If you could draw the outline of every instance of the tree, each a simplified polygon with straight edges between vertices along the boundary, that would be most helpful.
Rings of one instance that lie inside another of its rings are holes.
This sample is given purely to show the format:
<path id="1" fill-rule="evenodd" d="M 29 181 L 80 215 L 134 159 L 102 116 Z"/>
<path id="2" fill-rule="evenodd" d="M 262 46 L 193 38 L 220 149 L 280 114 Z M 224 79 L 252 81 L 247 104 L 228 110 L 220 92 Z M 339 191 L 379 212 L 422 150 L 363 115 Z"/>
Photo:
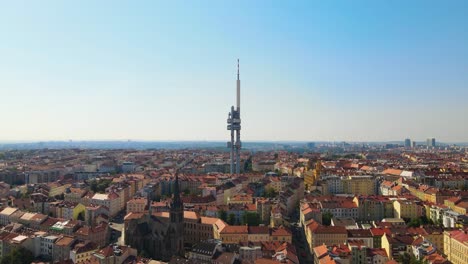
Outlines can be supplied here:
<path id="1" fill-rule="evenodd" d="M 96 193 L 97 191 L 97 182 L 98 181 L 94 180 L 90 182 L 90 189 L 94 192 Z"/>
<path id="2" fill-rule="evenodd" d="M 221 211 L 218 211 L 218 218 L 219 218 L 225 222 L 227 222 L 228 218 L 227 216 L 227 212 L 223 210 L 219 210 Z"/>
<path id="3" fill-rule="evenodd" d="M 251 156 L 245 161 L 244 166 L 244 172 L 251 172 L 252 170 L 252 158 Z"/>
<path id="4" fill-rule="evenodd" d="M 84 212 L 80 212 L 77 217 L 77 220 L 84 221 L 85 219 L 85 213 Z"/>
<path id="5" fill-rule="evenodd" d="M 155 195 L 153 201 L 160 202 L 161 200 L 161 195 Z"/>
<path id="6" fill-rule="evenodd" d="M 408 226 L 411 227 L 420 227 L 422 225 L 434 225 L 434 221 L 433 223 L 432 219 L 429 219 L 425 216 L 423 216 L 419 218 L 410 219 L 412 220 L 408 221 Z"/>
<path id="7" fill-rule="evenodd" d="M 235 225 L 236 221 L 236 217 L 234 213 L 232 213 L 228 215 L 227 219 L 227 223 L 230 225 Z"/>
<path id="8" fill-rule="evenodd" d="M 327 226 L 331 225 L 331 219 L 333 218 L 333 214 L 332 213 L 327 211 L 328 212 L 325 212 L 322 216 L 322 223 L 323 225 L 327 225 Z"/>
<path id="9" fill-rule="evenodd" d="M 399 263 L 410 264 L 426 264 L 429 263 L 425 260 L 419 260 L 412 254 L 410 254 L 406 252 L 405 253 L 400 255 L 396 257 L 396 259 Z"/>
<path id="10" fill-rule="evenodd" d="M 183 191 L 186 196 L 190 194 L 190 190 L 187 188 L 185 189 L 183 190 L 185 191 Z"/>
<path id="11" fill-rule="evenodd" d="M 242 224 L 246 224 L 250 226 L 258 226 L 260 223 L 260 218 L 258 214 L 259 213 L 253 212 L 245 212 L 243 215 L 242 220 Z"/>
<path id="12" fill-rule="evenodd" d="M 107 187 L 111 184 L 112 180 L 108 179 L 104 179 L 99 181 L 95 180 L 90 181 L 90 188 L 93 192 L 98 193 L 103 193 Z"/>
<path id="13" fill-rule="evenodd" d="M 0 264 L 15 264 L 32 263 L 34 259 L 33 253 L 30 251 L 22 247 L 15 249 L 1 259 Z"/>
<path id="14" fill-rule="evenodd" d="M 406 252 L 403 254 L 398 255 L 395 259 L 400 263 L 405 263 L 409 264 L 411 260 L 411 255 L 408 253 Z"/>
<path id="15" fill-rule="evenodd" d="M 139 252 L 139 256 L 144 258 L 148 258 L 149 256 L 149 255 L 144 249 L 140 251 Z"/>
<path id="16" fill-rule="evenodd" d="M 264 197 L 269 198 L 274 198 L 278 195 L 278 191 L 277 193 L 276 191 L 273 187 L 270 187 L 266 188 L 266 189 L 264 193 Z"/>

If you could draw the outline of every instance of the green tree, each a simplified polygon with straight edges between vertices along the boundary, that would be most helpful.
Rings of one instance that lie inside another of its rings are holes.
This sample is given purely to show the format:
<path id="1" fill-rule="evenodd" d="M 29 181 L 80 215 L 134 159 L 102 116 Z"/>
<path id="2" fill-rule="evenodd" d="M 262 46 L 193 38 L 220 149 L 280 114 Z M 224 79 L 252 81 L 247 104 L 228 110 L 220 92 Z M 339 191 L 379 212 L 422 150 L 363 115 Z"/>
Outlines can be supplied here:
<path id="1" fill-rule="evenodd" d="M 85 219 L 85 213 L 84 212 L 80 212 L 77 217 L 77 220 L 84 221 Z"/>
<path id="2" fill-rule="evenodd" d="M 409 264 L 411 260 L 411 255 L 408 253 L 406 252 L 403 254 L 398 255 L 395 259 L 400 263 L 402 263 Z"/>
<path id="3" fill-rule="evenodd" d="M 232 213 L 228 215 L 227 219 L 227 223 L 230 225 L 235 225 L 236 223 L 236 217 L 234 213 Z"/>
<path id="4" fill-rule="evenodd" d="M 333 218 L 333 214 L 332 213 L 327 211 L 323 214 L 322 215 L 322 223 L 323 225 L 327 225 L 327 226 L 331 225 L 331 219 Z"/>
<path id="5" fill-rule="evenodd" d="M 269 198 L 273 198 L 277 197 L 278 193 L 273 187 L 268 187 L 264 192 L 264 197 Z"/>
<path id="6" fill-rule="evenodd" d="M 396 259 L 399 263 L 408 264 L 426 264 L 429 263 L 425 260 L 419 260 L 412 254 L 410 254 L 406 252 L 405 253 L 400 255 L 396 257 Z"/>
<path id="7" fill-rule="evenodd" d="M 105 189 L 111 185 L 112 180 L 108 179 L 104 179 L 102 180 L 98 180 L 100 181 L 94 180 L 90 181 L 89 184 L 91 190 L 96 193 L 101 193 L 105 192 Z"/>
<path id="8" fill-rule="evenodd" d="M 139 252 L 139 256 L 144 258 L 148 258 L 149 256 L 149 255 L 144 249 L 140 251 Z"/>
<path id="9" fill-rule="evenodd" d="M 218 211 L 218 218 L 219 218 L 225 222 L 227 222 L 228 219 L 227 212 L 223 210 L 219 210 L 221 211 Z"/>
<path id="10" fill-rule="evenodd" d="M 0 264 L 15 264 L 32 263 L 34 259 L 33 253 L 30 251 L 22 247 L 15 249 L 1 259 Z"/>
<path id="11" fill-rule="evenodd" d="M 90 187 L 91 191 L 95 192 L 96 194 L 97 190 L 97 182 L 98 181 L 94 180 L 90 182 Z"/>
<path id="12" fill-rule="evenodd" d="M 408 226 L 411 227 L 420 227 L 422 225 L 434 225 L 434 221 L 433 223 L 432 219 L 429 219 L 425 216 L 423 216 L 419 218 L 412 219 L 409 221 L 408 222 Z"/>
<path id="13" fill-rule="evenodd" d="M 252 158 L 251 156 L 245 161 L 244 166 L 244 172 L 251 172 L 253 170 L 252 167 Z"/>
<path id="14" fill-rule="evenodd" d="M 250 226 L 258 226 L 260 223 L 260 218 L 258 214 L 259 213 L 253 212 L 245 212 L 243 215 L 242 220 L 242 224 L 246 224 Z"/>

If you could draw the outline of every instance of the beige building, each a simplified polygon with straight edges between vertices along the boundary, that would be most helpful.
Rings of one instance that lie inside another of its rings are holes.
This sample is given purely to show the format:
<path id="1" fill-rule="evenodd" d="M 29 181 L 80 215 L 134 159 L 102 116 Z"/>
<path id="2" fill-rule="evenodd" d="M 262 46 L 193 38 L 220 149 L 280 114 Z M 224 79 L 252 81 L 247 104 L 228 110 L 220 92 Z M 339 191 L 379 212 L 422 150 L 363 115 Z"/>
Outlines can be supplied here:
<path id="1" fill-rule="evenodd" d="M 49 191 L 48 195 L 49 197 L 53 197 L 65 193 L 66 189 L 70 187 L 72 185 L 70 184 L 62 184 L 58 182 L 53 182 L 46 185 L 49 187 Z"/>
<path id="2" fill-rule="evenodd" d="M 447 256 L 449 261 L 450 261 L 454 264 L 464 264 L 468 263 L 468 230 L 456 230 L 452 231 L 444 231 L 444 252 Z"/>
<path id="3" fill-rule="evenodd" d="M 126 209 L 126 213 L 134 212 L 136 213 L 140 212 L 144 212 L 147 204 L 147 198 L 134 198 L 127 202 Z"/>
<path id="4" fill-rule="evenodd" d="M 341 226 L 319 226 L 315 230 L 312 235 L 312 243 L 311 247 L 313 250 L 313 248 L 323 244 L 332 245 L 337 245 L 346 243 L 348 237 L 346 228 Z"/>
<path id="5" fill-rule="evenodd" d="M 269 227 L 267 226 L 252 226 L 248 227 L 248 241 L 252 242 L 256 242 L 269 241 L 270 239 L 270 234 Z"/>
<path id="6" fill-rule="evenodd" d="M 395 234 L 387 235 L 385 232 L 384 234 L 381 241 L 382 245 L 382 248 L 384 248 L 387 254 L 390 259 L 394 259 L 401 255 L 402 254 L 406 253 L 410 253 L 412 252 L 411 248 L 412 242 L 413 244 L 414 238 L 410 235 L 405 235 Z"/>
<path id="7" fill-rule="evenodd" d="M 75 245 L 73 250 L 70 251 L 70 259 L 75 263 L 80 263 L 88 261 L 92 258 L 92 254 L 98 250 L 98 246 L 94 242 L 88 241 L 84 242 L 82 242 Z"/>
<path id="8" fill-rule="evenodd" d="M 285 242 L 292 243 L 292 233 L 287 229 L 281 226 L 282 227 L 274 228 L 270 228 L 270 241 L 273 242 L 279 241 L 280 242 Z"/>
<path id="9" fill-rule="evenodd" d="M 393 202 L 394 208 L 394 217 L 397 218 L 402 218 L 415 219 L 420 217 L 422 212 L 420 206 L 413 201 L 407 200 L 396 200 Z"/>
<path id="10" fill-rule="evenodd" d="M 228 196 L 227 203 L 228 204 L 253 204 L 253 199 L 252 195 L 248 194 L 240 194 L 229 197 Z"/>
<path id="11" fill-rule="evenodd" d="M 223 243 L 230 244 L 237 244 L 240 242 L 247 242 L 248 240 L 248 226 L 226 226 L 220 233 L 220 237 L 223 242 Z"/>
<path id="12" fill-rule="evenodd" d="M 65 190 L 64 197 L 64 201 L 71 202 L 80 203 L 83 196 L 86 195 L 87 191 L 86 189 L 76 188 L 70 187 Z"/>
<path id="13" fill-rule="evenodd" d="M 376 182 L 374 177 L 372 176 L 349 176 L 343 179 L 343 193 L 349 194 L 362 195 L 372 195 L 376 194 Z"/>

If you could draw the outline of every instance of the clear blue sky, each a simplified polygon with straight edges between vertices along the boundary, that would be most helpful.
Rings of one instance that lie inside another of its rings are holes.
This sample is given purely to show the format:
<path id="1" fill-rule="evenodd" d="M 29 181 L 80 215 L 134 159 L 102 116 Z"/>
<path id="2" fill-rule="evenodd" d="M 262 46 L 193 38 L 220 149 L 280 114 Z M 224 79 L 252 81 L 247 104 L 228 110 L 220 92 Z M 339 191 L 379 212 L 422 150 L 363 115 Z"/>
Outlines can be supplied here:
<path id="1" fill-rule="evenodd" d="M 406 136 L 419 141 L 431 136 L 448 142 L 468 140 L 468 1 L 140 1 L 6 1 L 0 6 L 0 140 L 93 140 L 106 139 L 159 140 L 227 140 L 226 117 L 231 105 L 235 103 L 236 59 L 241 60 L 243 140 L 345 140 L 354 141 L 403 140 Z"/>

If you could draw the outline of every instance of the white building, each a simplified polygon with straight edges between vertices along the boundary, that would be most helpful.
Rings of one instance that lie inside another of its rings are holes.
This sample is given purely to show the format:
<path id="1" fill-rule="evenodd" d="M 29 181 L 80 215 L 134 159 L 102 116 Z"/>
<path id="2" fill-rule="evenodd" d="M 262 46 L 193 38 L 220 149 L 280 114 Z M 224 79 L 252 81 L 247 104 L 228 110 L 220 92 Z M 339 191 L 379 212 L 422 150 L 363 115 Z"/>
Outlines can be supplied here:
<path id="1" fill-rule="evenodd" d="M 118 194 L 114 193 L 106 194 L 102 194 L 98 193 L 93 196 L 90 203 L 100 205 L 109 208 L 109 213 L 111 217 L 114 216 L 120 211 L 121 207 L 121 200 Z"/>
<path id="2" fill-rule="evenodd" d="M 51 235 L 49 236 L 44 236 L 46 237 L 41 236 L 40 239 L 40 255 L 45 257 L 48 258 L 52 258 L 53 256 L 53 247 L 55 243 L 55 241 L 59 238 L 56 236 Z"/>

